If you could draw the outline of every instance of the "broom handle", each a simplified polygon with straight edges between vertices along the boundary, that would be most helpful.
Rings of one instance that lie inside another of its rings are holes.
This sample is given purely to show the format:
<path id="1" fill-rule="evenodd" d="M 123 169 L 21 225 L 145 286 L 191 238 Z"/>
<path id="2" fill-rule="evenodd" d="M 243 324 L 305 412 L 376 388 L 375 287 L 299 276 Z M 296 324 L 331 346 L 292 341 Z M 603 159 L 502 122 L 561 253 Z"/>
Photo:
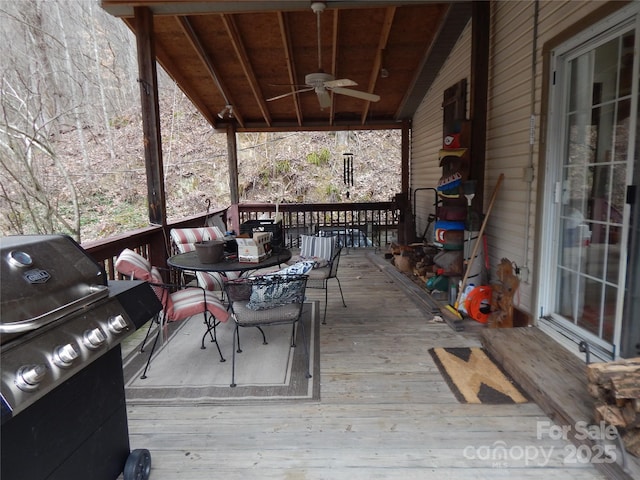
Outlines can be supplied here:
<path id="1" fill-rule="evenodd" d="M 469 264 L 468 264 L 459 290 L 457 296 L 454 307 L 457 312 L 462 293 L 465 288 L 472 265 L 480 245 L 482 242 L 482 237 L 489 217 L 497 195 L 497 193 L 504 177 L 504 173 L 501 173 L 494 188 L 490 202 L 485 216 L 484 217 L 480 230 L 471 255 Z"/>

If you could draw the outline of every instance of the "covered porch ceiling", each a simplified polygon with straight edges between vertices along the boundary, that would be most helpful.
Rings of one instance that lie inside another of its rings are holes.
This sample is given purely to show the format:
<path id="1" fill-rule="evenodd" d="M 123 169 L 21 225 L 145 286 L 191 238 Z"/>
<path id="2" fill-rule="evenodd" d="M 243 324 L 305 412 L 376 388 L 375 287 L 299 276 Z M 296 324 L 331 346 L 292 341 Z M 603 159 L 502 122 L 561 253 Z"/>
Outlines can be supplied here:
<path id="1" fill-rule="evenodd" d="M 232 123 L 236 131 L 290 131 L 356 128 L 362 129 L 393 128 L 411 118 L 471 16 L 471 2 L 449 2 L 385 0 L 367 1 L 328 0 L 322 13 L 315 14 L 310 0 L 270 1 L 226 0 L 211 1 L 163 0 L 102 0 L 101 5 L 107 12 L 122 19 L 136 33 L 135 7 L 147 8 L 153 16 L 153 43 L 158 61 L 214 128 L 225 128 Z M 319 96 L 305 85 L 306 75 L 322 71 L 337 79 L 349 79 L 358 84 L 346 88 L 380 96 L 379 101 L 328 91 L 327 105 L 321 109 Z M 316 34 L 319 17 L 320 35 Z M 274 100 L 268 99 L 290 94 Z"/>

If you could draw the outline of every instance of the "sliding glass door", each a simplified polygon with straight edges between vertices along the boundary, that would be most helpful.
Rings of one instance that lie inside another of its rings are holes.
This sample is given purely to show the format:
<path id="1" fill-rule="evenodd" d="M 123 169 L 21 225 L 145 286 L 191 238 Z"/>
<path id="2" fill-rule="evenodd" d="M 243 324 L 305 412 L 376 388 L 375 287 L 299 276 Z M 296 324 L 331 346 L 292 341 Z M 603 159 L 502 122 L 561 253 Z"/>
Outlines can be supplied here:
<path id="1" fill-rule="evenodd" d="M 630 234 L 638 227 L 634 223 L 634 172 L 638 172 L 638 154 L 636 146 L 638 123 L 638 23 L 637 16 L 614 25 L 604 24 L 601 32 L 572 42 L 563 49 L 558 49 L 555 56 L 549 136 L 547 192 L 545 207 L 546 242 L 553 247 L 543 261 L 548 270 L 547 283 L 540 288 L 542 309 L 545 317 L 560 328 L 587 342 L 605 356 L 613 357 L 619 354 L 621 331 L 630 332 L 629 325 L 625 325 L 625 301 L 630 304 L 629 286 L 638 284 L 638 262 L 628 264 L 629 252 L 638 250 L 637 235 Z"/>

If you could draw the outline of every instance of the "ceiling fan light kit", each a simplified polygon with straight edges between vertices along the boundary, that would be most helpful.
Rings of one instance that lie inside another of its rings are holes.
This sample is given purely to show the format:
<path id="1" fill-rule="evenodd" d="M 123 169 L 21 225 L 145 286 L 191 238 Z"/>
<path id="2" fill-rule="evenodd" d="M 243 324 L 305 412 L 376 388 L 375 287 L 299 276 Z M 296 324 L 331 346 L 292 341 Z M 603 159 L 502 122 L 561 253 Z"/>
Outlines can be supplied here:
<path id="1" fill-rule="evenodd" d="M 219 119 L 224 119 L 226 115 L 230 118 L 233 118 L 233 106 L 229 104 L 227 104 L 218 114 Z"/>
<path id="2" fill-rule="evenodd" d="M 330 92 L 360 99 L 371 102 L 376 102 L 381 99 L 378 95 L 367 92 L 353 90 L 343 87 L 358 86 L 355 81 L 348 79 L 337 79 L 332 75 L 323 71 L 322 67 L 320 26 L 320 15 L 326 8 L 326 2 L 311 2 L 311 8 L 317 18 L 318 61 L 318 71 L 305 75 L 305 84 L 307 87 L 266 99 L 270 101 L 276 100 L 308 91 L 315 91 L 321 108 L 323 109 L 331 106 L 331 99 Z"/>
<path id="3" fill-rule="evenodd" d="M 320 1 L 316 1 L 311 3 L 311 7 L 312 11 L 316 14 L 322 13 L 325 10 L 326 6 L 326 2 Z"/>

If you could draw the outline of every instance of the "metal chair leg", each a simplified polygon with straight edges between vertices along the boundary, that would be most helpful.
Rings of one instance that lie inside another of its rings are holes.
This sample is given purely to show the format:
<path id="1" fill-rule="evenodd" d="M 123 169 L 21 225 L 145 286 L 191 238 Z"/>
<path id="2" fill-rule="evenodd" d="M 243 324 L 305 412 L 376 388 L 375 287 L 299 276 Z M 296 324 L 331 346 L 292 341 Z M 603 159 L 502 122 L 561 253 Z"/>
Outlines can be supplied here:
<path id="1" fill-rule="evenodd" d="M 326 324 L 326 317 L 328 305 L 328 282 L 329 281 L 325 280 L 324 288 L 325 294 L 325 306 L 323 319 L 322 324 Z"/>
<path id="2" fill-rule="evenodd" d="M 237 324 L 234 329 L 233 340 L 232 364 L 232 380 L 230 386 L 231 387 L 236 387 L 235 378 L 235 367 L 236 341 L 238 341 L 239 343 L 238 330 L 239 328 Z M 239 344 L 238 347 L 239 349 Z"/>
<path id="3" fill-rule="evenodd" d="M 347 306 L 345 302 L 341 285 L 339 278 L 336 276 L 337 277 L 333 277 L 337 280 L 339 287 L 339 288 L 341 295 L 343 305 L 346 309 Z"/>
<path id="4" fill-rule="evenodd" d="M 142 343 L 141 344 L 140 349 L 140 353 L 144 353 L 144 349 L 152 328 L 155 323 L 159 323 L 160 314 L 157 314 L 150 320 L 148 329 Z"/>
<path id="5" fill-rule="evenodd" d="M 150 352 L 143 372 L 140 378 L 142 379 L 146 379 L 147 377 L 146 373 L 147 373 L 149 366 L 159 338 L 162 333 L 162 326 L 160 325 L 158 329 L 158 331 L 153 342 L 152 347 Z"/>
<path id="6" fill-rule="evenodd" d="M 296 346 L 295 338 L 296 336 L 296 322 L 293 322 L 292 327 L 292 331 L 291 335 L 290 346 L 295 348 Z"/>
<path id="7" fill-rule="evenodd" d="M 326 279 L 325 282 L 324 286 L 325 294 L 325 306 L 322 324 L 326 324 L 326 316 L 328 304 L 328 283 L 329 279 Z M 340 292 L 343 305 L 346 309 L 347 306 L 345 302 L 343 292 L 339 278 L 337 276 L 335 277 L 331 277 L 336 279 L 337 280 Z"/>
<path id="8" fill-rule="evenodd" d="M 223 356 L 221 351 L 220 346 L 217 340 L 217 335 L 216 328 L 219 323 L 214 316 L 205 312 L 205 324 L 207 328 L 202 338 L 201 349 L 206 349 L 204 341 L 208 333 L 211 338 L 212 343 L 215 343 L 219 353 L 220 357 L 220 362 L 225 362 L 226 360 Z"/>
<path id="9" fill-rule="evenodd" d="M 258 330 L 261 332 L 263 339 L 263 345 L 267 345 L 268 343 L 266 339 L 266 337 L 265 333 L 261 327 L 259 326 L 257 326 Z"/>

